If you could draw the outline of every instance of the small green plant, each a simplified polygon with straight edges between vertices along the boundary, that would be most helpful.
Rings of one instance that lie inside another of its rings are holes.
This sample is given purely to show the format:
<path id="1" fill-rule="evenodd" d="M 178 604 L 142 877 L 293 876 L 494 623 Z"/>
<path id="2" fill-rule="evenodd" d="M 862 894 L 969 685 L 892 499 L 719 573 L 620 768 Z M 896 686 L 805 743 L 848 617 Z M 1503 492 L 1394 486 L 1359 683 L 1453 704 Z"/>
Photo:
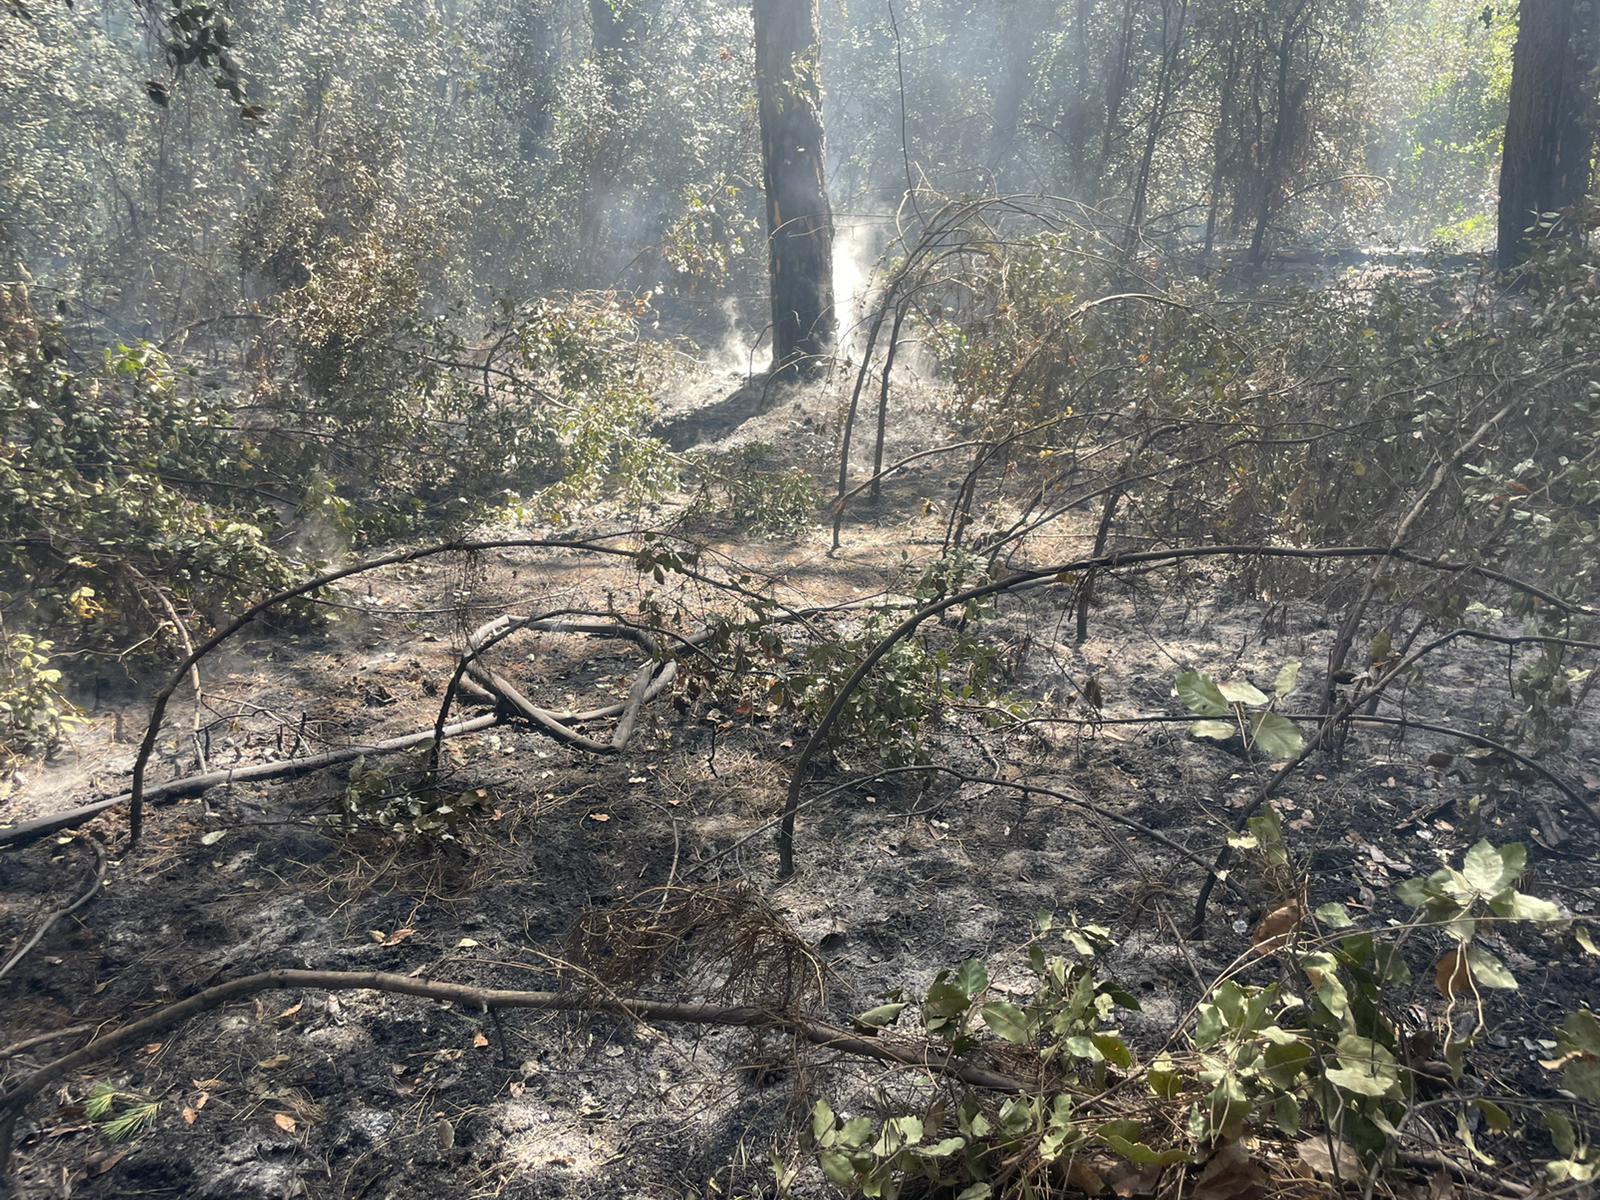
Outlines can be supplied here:
<path id="1" fill-rule="evenodd" d="M 84 1113 L 96 1126 L 104 1137 L 113 1142 L 134 1140 L 154 1127 L 159 1107 L 159 1102 L 137 1094 L 120 1091 L 103 1081 L 96 1081 L 84 1102 Z"/>
<path id="2" fill-rule="evenodd" d="M 1435 967 L 1438 990 L 1448 998 L 1478 994 L 1479 990 L 1514 989 L 1519 985 L 1507 966 L 1477 940 L 1482 925 L 1512 921 L 1550 922 L 1561 919 L 1560 909 L 1552 903 L 1516 890 L 1526 867 L 1526 847 L 1513 843 L 1497 848 L 1481 840 L 1467 851 L 1460 869 L 1446 865 L 1424 879 L 1411 879 L 1400 885 L 1398 895 L 1426 921 L 1446 931 L 1454 945 Z"/>
<path id="3" fill-rule="evenodd" d="M 1189 728 L 1194 736 L 1221 742 L 1240 737 L 1247 748 L 1275 761 L 1292 759 L 1304 748 L 1303 738 L 1292 722 L 1275 710 L 1296 688 L 1301 662 L 1291 661 L 1281 668 L 1275 680 L 1273 694 L 1269 696 L 1247 681 L 1240 680 L 1218 683 L 1205 673 L 1185 670 L 1175 680 L 1175 693 L 1187 709 L 1199 719 Z"/>

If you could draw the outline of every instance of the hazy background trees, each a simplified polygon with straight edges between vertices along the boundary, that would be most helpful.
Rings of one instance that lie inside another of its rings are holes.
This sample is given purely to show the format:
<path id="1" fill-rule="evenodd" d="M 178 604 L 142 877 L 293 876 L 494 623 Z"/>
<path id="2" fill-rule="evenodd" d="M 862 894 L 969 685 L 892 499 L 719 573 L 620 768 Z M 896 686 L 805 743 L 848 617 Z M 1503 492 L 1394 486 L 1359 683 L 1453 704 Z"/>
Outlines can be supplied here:
<path id="1" fill-rule="evenodd" d="M 236 308 L 300 277 L 285 258 L 359 237 L 416 269 L 417 304 L 428 313 L 561 287 L 623 287 L 653 292 L 657 308 L 685 328 L 726 329 L 731 312 L 749 340 L 765 325 L 766 228 L 751 5 L 745 0 L 416 0 L 376 7 L 339 0 L 239 0 L 227 11 L 248 110 L 219 87 L 215 62 L 173 67 L 161 11 L 113 3 L 0 9 L 0 250 L 8 277 L 26 269 L 121 317 L 133 331 L 167 332 Z M 1511 97 L 1517 6 L 1462 0 L 1010 0 L 999 6 L 952 0 L 820 3 L 828 186 L 843 255 L 871 254 L 908 183 L 951 194 L 1025 190 L 1075 197 L 1128 240 L 1204 256 L 1241 250 L 1252 261 L 1309 244 L 1442 243 L 1478 250 L 1493 242 L 1499 157 Z M 1547 111 L 1560 88 L 1563 134 L 1541 133 L 1520 107 L 1513 155 L 1561 156 L 1561 188 L 1518 164 L 1503 219 L 1513 225 L 1538 206 L 1570 202 L 1586 188 L 1594 64 L 1583 56 L 1590 0 L 1528 0 L 1527 57 L 1566 54 L 1561 71 L 1539 70 Z"/>

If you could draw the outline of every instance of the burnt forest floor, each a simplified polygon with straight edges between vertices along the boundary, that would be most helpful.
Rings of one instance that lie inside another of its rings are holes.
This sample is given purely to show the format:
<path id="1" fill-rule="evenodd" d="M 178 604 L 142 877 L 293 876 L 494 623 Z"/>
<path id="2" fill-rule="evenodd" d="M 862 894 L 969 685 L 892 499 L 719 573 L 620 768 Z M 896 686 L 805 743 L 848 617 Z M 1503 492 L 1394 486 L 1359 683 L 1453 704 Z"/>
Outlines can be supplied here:
<path id="1" fill-rule="evenodd" d="M 1027 990 L 1023 950 L 1041 910 L 1108 927 L 1116 943 L 1099 967 L 1141 1002 L 1123 1027 L 1138 1048 L 1157 1048 L 1211 980 L 1249 950 L 1251 926 L 1282 899 L 1244 862 L 1213 906 L 1207 940 L 1183 938 L 1199 872 L 1160 844 L 1049 798 L 913 775 L 859 786 L 801 814 L 798 876 L 779 886 L 770 832 L 724 853 L 775 818 L 803 732 L 760 711 L 737 715 L 667 697 L 651 705 L 628 755 L 596 760 L 512 725 L 447 743 L 450 780 L 482 805 L 442 847 L 338 821 L 350 769 L 226 789 L 153 810 L 144 844 L 111 865 L 101 894 L 56 929 L 0 987 L 0 1045 L 65 1025 L 109 1026 L 208 984 L 270 966 L 383 971 L 506 988 L 554 988 L 574 924 L 667 881 L 747 881 L 825 965 L 825 1013 L 838 1022 L 971 956 L 984 958 L 1000 994 Z M 786 1151 L 813 1097 L 858 1112 L 891 1082 L 881 1066 L 803 1055 L 776 1036 L 516 1012 L 495 1021 L 437 1002 L 364 992 L 270 993 L 202 1017 L 39 1098 L 19 1127 L 16 1190 L 30 1197 L 660 1197 L 765 1195 L 773 1144 Z M 366 577 L 315 632 L 257 631 L 206 664 L 204 718 L 212 767 L 374 740 L 430 726 L 466 620 L 533 609 L 629 607 L 643 585 L 634 571 L 581 557 L 509 551 L 482 555 L 471 570 L 439 560 Z M 1458 858 L 1477 838 L 1530 843 L 1530 890 L 1577 914 L 1595 913 L 1594 831 L 1543 782 L 1502 773 L 1437 737 L 1355 734 L 1339 760 L 1315 757 L 1276 800 L 1313 906 L 1337 899 L 1359 914 L 1403 918 L 1393 885 Z M 1185 667 L 1269 683 L 1285 660 L 1324 661 L 1334 628 L 1316 599 L 1269 601 L 1199 568 L 1103 586 L 1083 644 L 1076 643 L 1062 588 L 1007 599 L 985 630 L 1009 664 L 1014 696 L 1065 710 L 1092 678 L 1109 717 L 1177 712 L 1171 681 Z M 983 775 L 1008 770 L 1128 816 L 1209 857 L 1259 780 L 1251 763 L 1174 725 L 1030 726 L 977 739 L 977 725 L 953 713 L 926 747 L 931 758 Z M 853 508 L 837 557 L 821 522 L 776 541 L 709 529 L 712 551 L 779 580 L 788 603 L 822 605 L 905 592 L 911 562 L 936 555 L 960 462 L 933 458 L 893 478 L 880 504 Z M 1548 1094 L 1548 1032 L 1563 1013 L 1600 995 L 1600 972 L 1563 927 L 1488 938 L 1522 983 L 1488 999 L 1495 1031 L 1478 1062 L 1501 1085 Z M 20 819 L 119 791 L 147 710 L 126 688 L 103 699 L 57 763 L 35 768 L 3 818 Z M 540 702 L 564 706 L 617 698 L 638 663 L 629 646 L 550 634 L 508 642 L 501 662 Z M 837 395 L 741 406 L 678 436 L 703 448 L 765 440 L 825 476 Z M 0 949 L 12 946 L 84 882 L 82 848 L 52 841 L 0 857 Z M 1468 729 L 1495 715 L 1484 675 L 1504 669 L 1496 655 L 1465 647 L 1442 654 L 1406 698 L 1407 708 Z M 107 1142 L 83 1109 L 92 1079 L 159 1103 L 151 1129 L 129 1142 Z M 192 771 L 191 694 L 179 691 L 153 768 L 156 781 Z M 922 411 L 896 424 L 890 459 L 945 437 L 936 390 L 924 387 Z M 1565 762 L 1585 787 L 1600 783 L 1600 731 L 1586 719 Z M 646 986 L 662 997 L 716 996 L 727 982 L 708 967 Z M 1094 530 L 1069 526 L 1032 553 L 1063 558 L 1086 550 Z M 116 854 L 124 818 L 114 811 L 89 828 Z M 870 749 L 828 766 L 830 783 L 868 766 Z M 1257 959 L 1242 978 L 1264 983 L 1280 968 Z M 1418 1005 L 1438 1008 L 1429 976 L 1419 972 Z M 830 1191 L 807 1165 L 798 1194 Z M 42 1050 L 0 1064 L 14 1078 Z"/>

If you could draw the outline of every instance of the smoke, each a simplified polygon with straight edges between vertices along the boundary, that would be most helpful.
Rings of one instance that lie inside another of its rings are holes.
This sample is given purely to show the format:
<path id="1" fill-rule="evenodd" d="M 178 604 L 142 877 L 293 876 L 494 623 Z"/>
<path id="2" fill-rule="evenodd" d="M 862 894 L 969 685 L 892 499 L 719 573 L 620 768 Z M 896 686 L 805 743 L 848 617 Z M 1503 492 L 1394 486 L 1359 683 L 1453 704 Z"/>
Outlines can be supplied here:
<path id="1" fill-rule="evenodd" d="M 853 354 L 863 339 L 862 323 L 870 310 L 876 286 L 875 253 L 872 221 L 862 221 L 854 224 L 836 226 L 833 247 L 832 275 L 838 328 L 837 349 L 842 354 Z"/>

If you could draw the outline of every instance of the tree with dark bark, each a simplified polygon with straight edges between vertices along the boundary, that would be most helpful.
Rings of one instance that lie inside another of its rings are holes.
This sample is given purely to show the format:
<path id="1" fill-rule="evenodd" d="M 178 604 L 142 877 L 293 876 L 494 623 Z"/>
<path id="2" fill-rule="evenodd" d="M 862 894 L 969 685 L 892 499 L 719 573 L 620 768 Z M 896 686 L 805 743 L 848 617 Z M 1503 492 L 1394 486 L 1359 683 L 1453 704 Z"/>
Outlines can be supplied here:
<path id="1" fill-rule="evenodd" d="M 1573 216 L 1587 194 L 1593 167 L 1596 72 L 1600 62 L 1600 3 L 1595 0 L 1521 0 L 1500 181 L 1497 256 L 1501 269 L 1511 269 L 1526 259 L 1532 244 L 1527 232 L 1542 226 L 1542 236 L 1574 236 L 1580 226 Z M 1542 225 L 1546 214 L 1558 214 L 1553 225 Z"/>
<path id="2" fill-rule="evenodd" d="M 835 326 L 831 272 L 833 228 L 824 175 L 824 145 L 820 95 L 820 32 L 817 0 L 754 0 L 757 83 L 768 233 L 774 371 L 809 369 L 832 351 Z"/>

